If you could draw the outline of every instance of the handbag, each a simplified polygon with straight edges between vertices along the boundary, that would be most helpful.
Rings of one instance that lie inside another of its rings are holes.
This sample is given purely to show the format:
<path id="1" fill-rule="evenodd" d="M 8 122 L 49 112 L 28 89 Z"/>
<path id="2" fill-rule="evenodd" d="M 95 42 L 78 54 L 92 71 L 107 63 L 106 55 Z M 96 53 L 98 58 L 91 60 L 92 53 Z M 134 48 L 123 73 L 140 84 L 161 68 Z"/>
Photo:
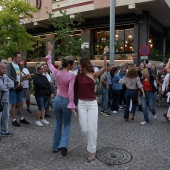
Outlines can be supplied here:
<path id="1" fill-rule="evenodd" d="M 1 101 L 3 96 L 4 91 L 2 91 L 0 101 L 0 112 L 4 111 L 3 110 L 3 106 Z"/>

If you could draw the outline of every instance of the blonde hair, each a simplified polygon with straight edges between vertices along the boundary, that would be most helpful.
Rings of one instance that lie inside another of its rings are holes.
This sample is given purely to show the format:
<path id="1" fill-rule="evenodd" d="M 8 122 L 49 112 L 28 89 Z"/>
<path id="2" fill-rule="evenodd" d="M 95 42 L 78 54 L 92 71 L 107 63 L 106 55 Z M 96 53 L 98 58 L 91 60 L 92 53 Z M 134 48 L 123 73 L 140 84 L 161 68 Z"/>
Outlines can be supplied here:
<path id="1" fill-rule="evenodd" d="M 141 71 L 143 75 L 144 74 L 148 74 L 149 75 L 148 69 L 146 68 Z"/>
<path id="2" fill-rule="evenodd" d="M 36 74 L 38 71 L 42 66 L 42 64 L 37 64 L 36 67 Z"/>

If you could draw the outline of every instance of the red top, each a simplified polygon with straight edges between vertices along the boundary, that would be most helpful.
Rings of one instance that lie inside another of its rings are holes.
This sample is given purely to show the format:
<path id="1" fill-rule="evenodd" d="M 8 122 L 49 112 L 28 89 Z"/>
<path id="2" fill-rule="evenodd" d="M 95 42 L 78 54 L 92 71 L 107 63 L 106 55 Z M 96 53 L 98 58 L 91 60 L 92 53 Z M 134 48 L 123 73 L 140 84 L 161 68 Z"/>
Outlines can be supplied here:
<path id="1" fill-rule="evenodd" d="M 75 95 L 79 98 L 77 99 L 86 100 L 96 100 L 96 97 L 94 92 L 95 86 L 95 82 L 89 77 L 85 75 L 79 74 L 76 77 L 75 83 L 75 87 L 74 89 L 76 94 Z"/>
<path id="2" fill-rule="evenodd" d="M 145 81 L 145 79 L 142 83 L 143 85 L 144 91 L 152 91 L 152 86 L 149 81 Z"/>

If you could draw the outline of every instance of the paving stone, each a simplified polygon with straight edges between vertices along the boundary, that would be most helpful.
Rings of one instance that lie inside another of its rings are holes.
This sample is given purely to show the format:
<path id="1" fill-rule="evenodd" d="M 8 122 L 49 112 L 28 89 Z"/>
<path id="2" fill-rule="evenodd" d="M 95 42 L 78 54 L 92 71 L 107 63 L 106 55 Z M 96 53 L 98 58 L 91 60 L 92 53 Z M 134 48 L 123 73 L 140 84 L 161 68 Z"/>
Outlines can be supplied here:
<path id="1" fill-rule="evenodd" d="M 109 117 L 99 114 L 98 135 L 98 143 L 97 150 L 106 147 L 112 147 L 126 150 L 132 154 L 133 158 L 131 162 L 122 165 L 108 166 L 104 163 L 96 159 L 90 163 L 87 162 L 87 157 L 88 153 L 86 149 L 86 145 L 80 129 L 79 123 L 77 118 L 72 118 L 72 126 L 67 156 L 63 157 L 60 153 L 52 153 L 51 149 L 52 147 L 53 134 L 55 125 L 55 116 L 51 109 L 50 112 L 51 118 L 46 119 L 50 122 L 50 125 L 42 127 L 38 127 L 34 125 L 37 106 L 31 105 L 32 112 L 34 113 L 25 115 L 26 119 L 32 123 L 28 126 L 23 125 L 19 128 L 11 126 L 11 117 L 9 123 L 9 130 L 14 133 L 14 137 L 3 137 L 0 143 L 0 170 L 35 170 L 66 170 L 64 169 L 72 170 L 112 170 L 110 169 L 119 170 L 166 170 L 170 169 L 170 165 L 169 161 L 170 155 L 170 147 L 169 143 L 170 139 L 170 122 L 166 122 L 162 114 L 166 112 L 167 108 L 161 108 L 156 106 L 158 117 L 156 121 L 150 113 L 150 123 L 145 126 L 141 126 L 139 122 L 143 121 L 143 116 L 142 112 L 136 112 L 135 121 L 124 122 L 123 117 L 123 110 Z"/>

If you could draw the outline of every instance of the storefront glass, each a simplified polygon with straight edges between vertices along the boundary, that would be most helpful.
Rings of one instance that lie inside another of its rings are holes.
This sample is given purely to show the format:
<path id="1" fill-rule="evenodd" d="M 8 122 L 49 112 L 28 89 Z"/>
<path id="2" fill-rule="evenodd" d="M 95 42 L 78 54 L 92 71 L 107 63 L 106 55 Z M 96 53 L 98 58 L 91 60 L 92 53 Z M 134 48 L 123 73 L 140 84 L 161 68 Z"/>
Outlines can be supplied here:
<path id="1" fill-rule="evenodd" d="M 134 51 L 134 28 L 116 28 L 115 33 L 115 59 L 130 60 L 132 59 L 132 55 Z M 96 57 L 97 55 L 99 56 L 103 54 L 103 50 L 105 46 L 109 46 L 109 37 L 110 33 L 109 28 L 105 28 L 103 29 L 99 29 L 95 30 L 95 53 Z"/>

